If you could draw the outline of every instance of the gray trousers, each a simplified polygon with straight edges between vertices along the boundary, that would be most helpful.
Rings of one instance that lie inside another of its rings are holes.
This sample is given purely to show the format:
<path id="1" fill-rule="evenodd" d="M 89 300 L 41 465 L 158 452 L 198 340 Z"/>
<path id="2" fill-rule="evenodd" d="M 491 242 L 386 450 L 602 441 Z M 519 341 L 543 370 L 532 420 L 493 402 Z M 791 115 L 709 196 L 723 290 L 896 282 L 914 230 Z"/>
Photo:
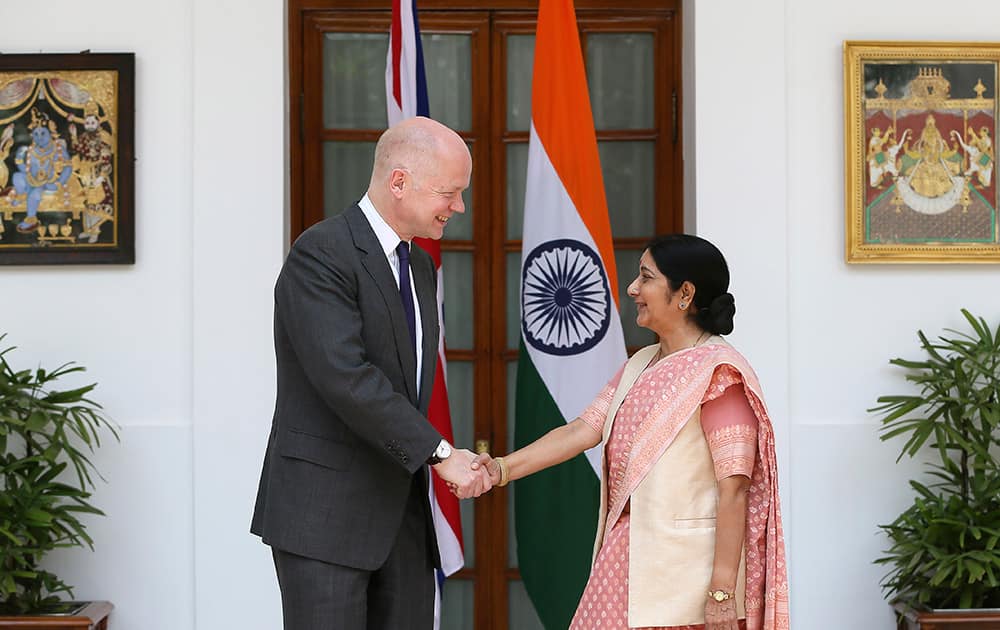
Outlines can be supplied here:
<path id="1" fill-rule="evenodd" d="M 314 560 L 272 548 L 272 552 L 281 593 L 284 630 L 429 630 L 433 629 L 434 585 L 435 575 L 429 543 L 433 534 L 427 525 L 426 510 L 420 502 L 428 501 L 420 490 L 421 484 L 413 483 L 399 534 L 385 563 L 373 572 Z"/>

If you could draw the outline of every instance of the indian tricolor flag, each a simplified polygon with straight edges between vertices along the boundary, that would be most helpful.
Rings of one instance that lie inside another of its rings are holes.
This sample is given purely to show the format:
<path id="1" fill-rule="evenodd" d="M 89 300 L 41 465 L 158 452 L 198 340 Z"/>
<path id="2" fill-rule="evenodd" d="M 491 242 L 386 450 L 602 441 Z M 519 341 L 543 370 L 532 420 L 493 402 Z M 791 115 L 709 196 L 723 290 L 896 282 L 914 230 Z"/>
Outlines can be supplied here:
<path id="1" fill-rule="evenodd" d="M 612 239 L 577 25 L 572 0 L 541 0 L 536 36 L 521 276 L 522 335 L 517 377 L 515 443 L 519 448 L 580 415 L 627 358 L 617 303 L 617 286 Z M 566 629 L 588 578 L 599 504 L 600 449 L 596 448 L 565 463 L 515 482 L 515 520 L 519 565 L 524 584 L 546 629 Z"/>

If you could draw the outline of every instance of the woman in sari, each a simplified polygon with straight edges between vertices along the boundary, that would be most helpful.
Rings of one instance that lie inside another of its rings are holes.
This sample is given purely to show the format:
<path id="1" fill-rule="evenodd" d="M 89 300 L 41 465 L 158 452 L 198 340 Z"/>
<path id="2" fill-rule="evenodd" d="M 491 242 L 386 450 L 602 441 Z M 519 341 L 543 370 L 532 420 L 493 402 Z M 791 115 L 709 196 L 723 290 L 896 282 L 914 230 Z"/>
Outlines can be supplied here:
<path id="1" fill-rule="evenodd" d="M 600 515 L 591 574 L 571 625 L 572 630 L 644 628 L 727 630 L 781 630 L 789 627 L 786 571 L 778 495 L 773 433 L 757 377 L 745 359 L 719 336 L 732 332 L 735 303 L 728 291 L 729 271 L 721 252 L 708 241 L 691 235 L 668 235 L 651 240 L 641 259 L 638 276 L 627 289 L 638 308 L 637 323 L 657 333 L 660 342 L 636 352 L 579 418 L 504 457 L 479 456 L 498 487 L 568 459 L 604 441 Z"/>

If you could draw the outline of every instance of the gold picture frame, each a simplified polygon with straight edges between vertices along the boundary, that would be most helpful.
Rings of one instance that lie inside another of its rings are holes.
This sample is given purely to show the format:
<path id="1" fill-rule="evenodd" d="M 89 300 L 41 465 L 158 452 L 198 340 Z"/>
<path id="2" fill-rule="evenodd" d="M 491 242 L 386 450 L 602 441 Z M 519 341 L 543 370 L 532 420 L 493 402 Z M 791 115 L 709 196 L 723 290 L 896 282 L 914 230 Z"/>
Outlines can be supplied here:
<path id="1" fill-rule="evenodd" d="M 1000 202 L 994 141 L 997 132 L 1000 43 L 951 43 L 844 41 L 846 260 L 850 263 L 1000 263 Z"/>

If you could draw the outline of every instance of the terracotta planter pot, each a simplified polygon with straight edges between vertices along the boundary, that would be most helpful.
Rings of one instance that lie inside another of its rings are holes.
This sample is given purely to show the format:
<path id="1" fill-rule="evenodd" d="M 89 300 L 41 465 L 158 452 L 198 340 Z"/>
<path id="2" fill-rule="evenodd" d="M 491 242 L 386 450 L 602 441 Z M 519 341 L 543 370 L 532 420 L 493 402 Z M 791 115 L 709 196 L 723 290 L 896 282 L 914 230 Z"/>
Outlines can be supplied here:
<path id="1" fill-rule="evenodd" d="M 113 608 L 111 602 L 101 601 L 81 602 L 82 608 L 70 614 L 52 615 L 17 616 L 0 616 L 0 630 L 108 630 L 108 618 Z"/>
<path id="2" fill-rule="evenodd" d="M 1000 609 L 939 610 L 925 611 L 915 610 L 902 603 L 894 603 L 893 608 L 897 615 L 897 630 L 995 630 L 1000 629 Z"/>

